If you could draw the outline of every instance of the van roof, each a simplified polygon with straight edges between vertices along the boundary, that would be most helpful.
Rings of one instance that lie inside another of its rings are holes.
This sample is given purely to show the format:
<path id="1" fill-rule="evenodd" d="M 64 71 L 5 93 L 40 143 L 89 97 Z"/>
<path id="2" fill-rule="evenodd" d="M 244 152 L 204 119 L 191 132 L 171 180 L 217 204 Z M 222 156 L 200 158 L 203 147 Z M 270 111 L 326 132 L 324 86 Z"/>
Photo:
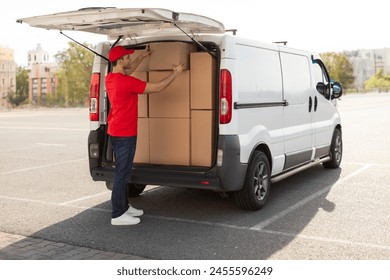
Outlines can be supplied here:
<path id="1" fill-rule="evenodd" d="M 184 31 L 188 34 L 222 34 L 226 32 L 223 24 L 213 19 L 199 15 L 187 13 L 178 13 L 167 9 L 135 8 L 91 7 L 93 8 L 84 8 L 79 10 L 18 19 L 17 22 L 21 23 L 25 22 L 34 27 L 42 28 L 52 30 L 58 30 L 62 31 L 67 30 L 88 32 L 98 34 L 107 35 L 109 39 L 115 39 L 122 36 L 124 38 L 146 37 L 158 35 L 167 35 L 167 36 L 180 34 Z"/>

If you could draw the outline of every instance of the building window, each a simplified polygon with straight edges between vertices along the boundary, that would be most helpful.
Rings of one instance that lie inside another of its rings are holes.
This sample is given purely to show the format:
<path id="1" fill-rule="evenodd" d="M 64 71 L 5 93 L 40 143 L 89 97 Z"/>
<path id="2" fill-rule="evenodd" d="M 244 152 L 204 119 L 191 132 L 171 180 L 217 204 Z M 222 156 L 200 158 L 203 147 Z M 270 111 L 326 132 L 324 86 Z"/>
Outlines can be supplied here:
<path id="1" fill-rule="evenodd" d="M 42 93 L 46 93 L 47 89 L 46 78 L 42 78 L 41 81 L 41 89 Z"/>
<path id="2" fill-rule="evenodd" d="M 51 94 L 55 94 L 55 79 L 53 78 L 50 79 Z"/>
<path id="3" fill-rule="evenodd" d="M 38 101 L 38 80 L 35 78 L 33 78 L 32 81 L 32 100 L 33 104 L 36 104 Z"/>

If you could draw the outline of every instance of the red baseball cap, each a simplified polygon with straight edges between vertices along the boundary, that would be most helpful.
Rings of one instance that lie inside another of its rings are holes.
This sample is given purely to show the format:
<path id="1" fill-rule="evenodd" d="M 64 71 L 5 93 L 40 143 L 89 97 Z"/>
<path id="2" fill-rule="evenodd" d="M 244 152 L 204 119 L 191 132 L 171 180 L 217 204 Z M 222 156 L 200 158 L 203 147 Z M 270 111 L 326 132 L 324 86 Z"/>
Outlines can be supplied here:
<path id="1" fill-rule="evenodd" d="M 126 49 L 125 47 L 121 46 L 116 46 L 110 50 L 109 54 L 109 58 L 110 62 L 113 62 L 117 60 L 125 55 L 132 54 L 134 53 L 134 49 Z"/>

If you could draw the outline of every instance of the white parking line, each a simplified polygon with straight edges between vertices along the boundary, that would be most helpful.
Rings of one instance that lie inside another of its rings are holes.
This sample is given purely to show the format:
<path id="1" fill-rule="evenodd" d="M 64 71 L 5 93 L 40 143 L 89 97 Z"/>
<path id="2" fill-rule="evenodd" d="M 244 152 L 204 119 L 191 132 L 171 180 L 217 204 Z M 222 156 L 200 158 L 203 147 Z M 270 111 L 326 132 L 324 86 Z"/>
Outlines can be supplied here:
<path id="1" fill-rule="evenodd" d="M 319 197 L 328 192 L 334 187 L 345 182 L 346 181 L 356 176 L 367 169 L 373 166 L 373 164 L 367 164 L 362 167 L 356 171 L 339 180 L 334 184 L 326 187 L 309 196 L 304 199 L 301 200 L 295 204 L 282 211 L 262 222 L 252 227 L 252 229 L 260 230 L 266 227 L 281 218 L 285 216 L 306 204 L 307 203 Z"/>
<path id="2" fill-rule="evenodd" d="M 59 206 L 59 204 L 57 203 L 40 200 L 39 200 L 24 198 L 13 197 L 5 196 L 0 195 L 0 199 L 15 201 L 19 202 L 32 203 L 47 205 L 54 206 Z"/>
<path id="3" fill-rule="evenodd" d="M 93 198 L 104 195 L 107 195 L 108 193 L 108 191 L 106 191 L 92 195 L 86 196 L 76 199 L 61 203 L 57 204 L 60 205 L 64 205 L 64 206 L 74 203 Z"/>
<path id="4" fill-rule="evenodd" d="M 56 166 L 65 164 L 78 162 L 87 160 L 87 158 L 80 158 L 82 159 L 78 159 L 66 161 L 54 163 L 51 164 L 38 166 L 21 169 L 5 172 L 0 173 L 0 175 L 6 175 L 29 171 L 34 170 Z"/>
<path id="5" fill-rule="evenodd" d="M 157 219 L 164 220 L 179 222 L 189 223 L 209 226 L 220 227 L 238 230 L 246 230 L 259 232 L 272 235 L 279 235 L 289 237 L 297 238 L 306 239 L 324 242 L 341 244 L 345 245 L 363 247 L 374 248 L 379 249 L 386 250 L 390 251 L 390 246 L 374 244 L 370 243 L 340 239 L 326 237 L 305 235 L 280 231 L 268 230 L 261 228 L 247 227 L 228 224 L 199 221 L 195 220 L 178 218 L 157 216 L 149 215 L 144 215 L 145 217 L 149 217 Z"/>
<path id="6" fill-rule="evenodd" d="M 112 192 L 106 191 L 92 195 L 86 196 L 76 199 L 65 202 L 60 203 L 57 205 L 61 205 L 65 206 L 68 205 L 85 200 L 86 200 L 104 195 L 106 195 L 110 196 Z M 148 185 L 144 191 L 143 193 L 149 193 L 158 190 L 164 187 L 160 186 L 152 185 Z"/>
<path id="7" fill-rule="evenodd" d="M 30 127 L 16 127 L 4 126 L 0 126 L 0 129 L 20 130 L 35 130 L 33 131 L 42 130 L 47 130 L 51 131 L 51 130 L 70 131 L 75 131 L 88 132 L 91 130 L 87 128 L 74 128 L 56 127 L 38 127 L 34 126 Z"/>
<path id="8" fill-rule="evenodd" d="M 21 147 L 5 150 L 0 150 L 0 153 L 6 153 L 19 151 L 31 149 L 37 148 L 40 146 L 34 145 L 30 146 L 27 146 Z"/>
<path id="9" fill-rule="evenodd" d="M 390 164 L 373 163 L 368 163 L 356 162 L 343 162 L 343 164 L 358 165 L 365 165 L 370 164 L 375 166 L 376 167 L 383 167 L 388 168 L 386 167 L 390 168 Z"/>
<path id="10" fill-rule="evenodd" d="M 59 203 L 50 202 L 41 200 L 30 199 L 24 198 L 12 197 L 4 196 L 0 195 L 0 199 L 16 201 L 23 202 L 27 202 L 41 204 L 55 206 L 66 206 L 74 208 L 87 209 L 97 210 L 99 211 L 110 212 L 110 210 L 94 207 L 89 207 L 77 206 L 71 205 L 71 204 L 82 201 L 97 197 L 104 195 L 106 195 L 110 196 L 110 192 L 109 191 L 105 191 L 93 195 L 85 196 L 84 196 L 80 198 L 68 201 Z M 160 186 L 155 186 L 153 185 L 148 189 L 143 192 L 145 193 L 149 193 L 157 190 L 164 187 Z"/>
<path id="11" fill-rule="evenodd" d="M 181 218 L 150 215 L 144 215 L 144 217 L 175 222 L 189 223 L 207 226 L 219 227 L 223 228 L 239 230 L 253 231 L 267 234 L 276 235 L 317 241 L 358 247 L 364 247 L 374 249 L 378 249 L 390 251 L 390 246 L 382 245 L 371 243 L 341 239 L 318 236 L 314 236 L 265 229 L 265 227 L 297 209 L 305 204 L 329 191 L 335 186 L 355 177 L 361 173 L 375 165 L 376 164 L 364 164 L 361 168 L 341 179 L 335 184 L 327 187 L 302 200 L 283 211 L 264 221 L 256 225 L 251 227 L 220 223 Z M 21 198 L 4 196 L 0 195 L 0 199 L 9 200 L 27 203 L 34 203 L 57 207 L 64 207 L 76 209 L 110 213 L 111 210 L 98 207 L 71 205 L 74 203 L 104 195 L 107 195 L 107 191 L 88 196 L 87 196 L 61 203 L 57 203 L 39 200 Z M 153 186 L 153 188 L 144 192 L 151 192 L 161 188 L 157 186 Z M 80 161 L 85 159 L 76 160 L 54 164 L 55 165 L 64 164 L 70 162 Z M 36 168 L 45 168 L 41 166 Z"/>
<path id="12" fill-rule="evenodd" d="M 382 245 L 375 244 L 371 243 L 356 241 L 347 240 L 334 238 L 325 237 L 317 236 L 313 236 L 301 234 L 297 234 L 285 232 L 270 230 L 265 230 L 263 229 L 258 231 L 273 235 L 280 235 L 294 238 L 298 238 L 311 240 L 323 242 L 340 244 L 344 245 L 360 247 L 365 247 L 375 249 L 387 250 L 390 251 L 390 246 Z"/>
<path id="13" fill-rule="evenodd" d="M 36 143 L 36 145 L 41 146 L 46 146 L 61 147 L 65 147 L 68 145 L 64 144 L 50 143 Z"/>
<path id="14" fill-rule="evenodd" d="M 151 215 L 147 215 L 142 216 L 154 219 L 178 222 L 196 224 L 205 226 L 220 227 L 230 229 L 252 231 L 273 235 L 279 235 L 288 237 L 304 239 L 317 241 L 351 246 L 358 247 L 364 247 L 374 249 L 378 249 L 390 251 L 390 246 L 376 244 L 364 242 L 355 241 L 340 239 L 318 236 L 313 236 L 301 234 L 292 233 L 280 231 L 268 230 L 261 228 L 247 227 L 228 224 L 211 222 L 171 217 L 167 217 Z M 58 207 L 58 206 L 63 207 L 72 208 L 80 210 L 84 210 L 101 212 L 110 213 L 112 210 L 96 207 L 71 205 L 70 202 L 62 203 L 56 203 L 38 200 L 18 198 L 12 197 L 0 196 L 0 199 L 17 201 L 26 203 L 26 202 L 46 205 Z M 93 197 L 104 194 L 100 193 L 89 197 Z"/>
<path id="15" fill-rule="evenodd" d="M 34 145 L 21 147 L 5 150 L 0 150 L 0 153 L 6 153 L 19 151 L 33 149 L 37 148 L 54 147 L 65 147 L 69 146 L 65 144 L 51 143 L 35 143 Z"/>
<path id="16" fill-rule="evenodd" d="M 51 202 L 40 200 L 31 199 L 14 197 L 4 196 L 0 195 L 0 199 L 19 202 L 28 203 L 40 204 L 42 205 L 58 207 L 64 207 L 76 209 L 81 210 L 89 210 L 101 212 L 106 212 L 110 213 L 112 211 L 110 210 L 97 207 L 72 205 L 70 204 L 71 202 L 60 203 L 56 202 Z M 100 194 L 89 196 L 88 198 L 96 197 L 96 196 L 104 194 L 102 193 L 98 193 Z M 107 194 L 107 192 L 104 193 Z"/>

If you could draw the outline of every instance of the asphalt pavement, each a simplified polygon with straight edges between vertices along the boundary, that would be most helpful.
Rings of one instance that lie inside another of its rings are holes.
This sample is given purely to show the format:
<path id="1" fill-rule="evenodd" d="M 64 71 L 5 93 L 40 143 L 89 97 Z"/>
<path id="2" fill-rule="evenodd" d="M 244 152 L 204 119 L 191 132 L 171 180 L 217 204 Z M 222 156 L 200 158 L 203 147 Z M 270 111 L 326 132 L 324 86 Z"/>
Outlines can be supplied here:
<path id="1" fill-rule="evenodd" d="M 390 254 L 390 174 L 390 109 L 390 93 L 354 95 L 343 96 L 339 104 L 343 125 L 344 153 L 341 169 L 327 170 L 319 165 L 273 185 L 270 198 L 265 208 L 260 211 L 250 212 L 238 209 L 229 199 L 212 192 L 160 186 L 148 186 L 143 194 L 132 201 L 135 207 L 143 209 L 145 213 L 140 224 L 132 227 L 111 227 L 110 222 L 110 193 L 102 182 L 93 182 L 89 175 L 87 155 L 87 140 L 89 128 L 87 109 L 29 109 L 0 112 L 0 260 L 97 259 L 126 260 L 236 260 L 390 260 Z"/>

